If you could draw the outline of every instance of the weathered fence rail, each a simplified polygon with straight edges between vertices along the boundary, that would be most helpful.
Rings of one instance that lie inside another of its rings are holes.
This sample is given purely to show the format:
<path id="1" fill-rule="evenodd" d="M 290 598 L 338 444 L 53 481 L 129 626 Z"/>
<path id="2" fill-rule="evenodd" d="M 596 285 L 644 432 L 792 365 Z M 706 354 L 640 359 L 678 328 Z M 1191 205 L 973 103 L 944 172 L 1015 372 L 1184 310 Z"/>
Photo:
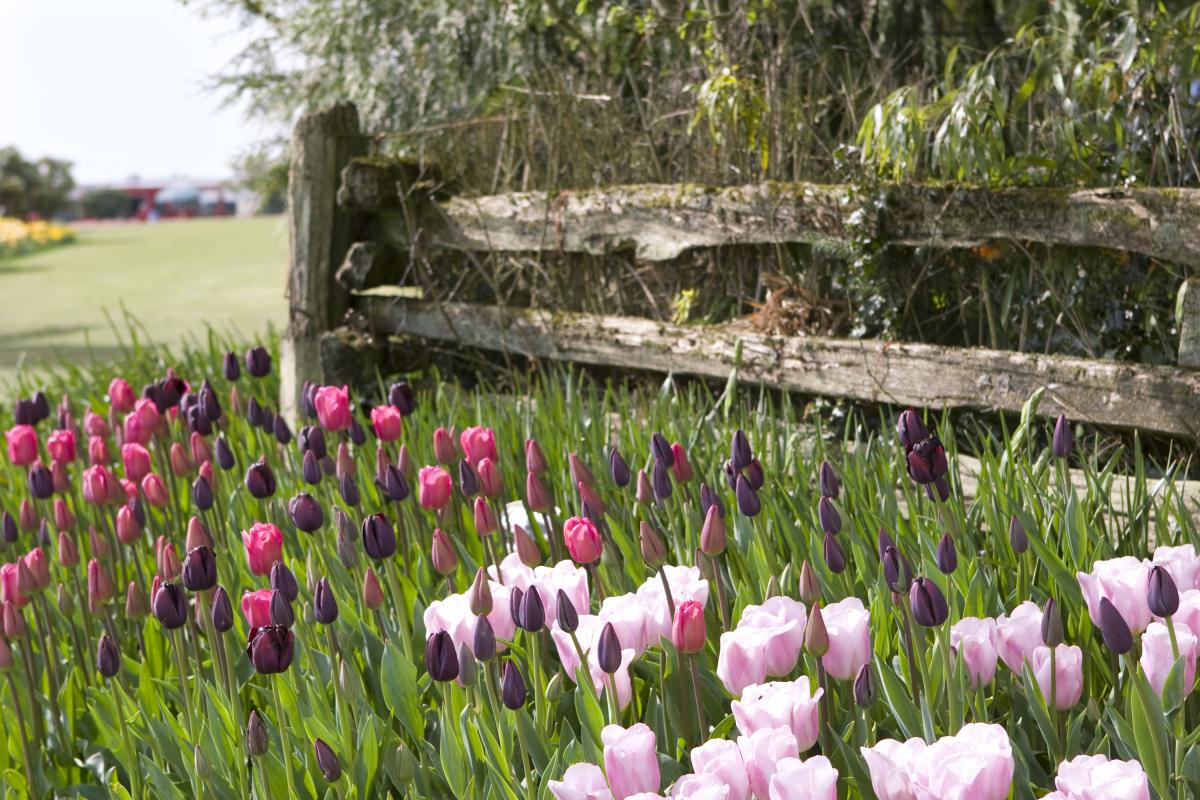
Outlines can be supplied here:
<path id="1" fill-rule="evenodd" d="M 291 321 L 286 352 L 292 379 L 285 389 L 284 409 L 293 408 L 300 381 L 346 373 L 345 355 L 359 349 L 353 329 L 339 327 L 336 315 L 348 309 L 379 336 L 398 334 L 545 359 L 722 377 L 737 368 L 744 379 L 787 390 L 898 404 L 1018 411 L 1033 390 L 1047 389 L 1040 412 L 1200 439 L 1200 284 L 1184 295 L 1178 367 L 1170 367 L 928 344 L 767 335 L 738 323 L 713 326 L 673 325 L 641 318 L 431 301 L 417 287 L 385 297 L 365 290 L 396 279 L 397 271 L 380 268 L 384 258 L 411 258 L 424 251 L 600 253 L 631 251 L 640 262 L 666 261 L 694 248 L 869 238 L 893 244 L 955 247 L 1002 239 L 1119 249 L 1185 264 L 1200 263 L 1200 190 L 1135 189 L 1070 191 L 1047 189 L 988 190 L 965 188 L 893 187 L 867 194 L 842 186 L 774 183 L 716 189 L 687 185 L 639 185 L 551 195 L 539 191 L 472 198 L 446 195 L 444 187 L 414 166 L 362 158 L 354 112 L 345 106 L 308 116 L 298 125 L 293 139 Z"/>

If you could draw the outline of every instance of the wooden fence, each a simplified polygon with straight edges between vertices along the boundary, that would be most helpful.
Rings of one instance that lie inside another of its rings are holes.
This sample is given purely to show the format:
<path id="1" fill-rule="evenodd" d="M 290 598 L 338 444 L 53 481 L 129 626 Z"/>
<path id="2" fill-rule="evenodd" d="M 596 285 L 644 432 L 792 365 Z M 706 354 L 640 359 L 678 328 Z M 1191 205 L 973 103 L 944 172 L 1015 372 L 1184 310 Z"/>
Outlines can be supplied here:
<path id="1" fill-rule="evenodd" d="M 630 250 L 640 262 L 665 262 L 689 250 L 734 245 L 871 239 L 905 245 L 963 247 L 998 239 L 1119 249 L 1185 264 L 1200 264 L 1200 190 L 1135 189 L 1099 190 L 933 188 L 901 186 L 866 195 L 843 186 L 770 183 L 718 189 L 689 185 L 636 185 L 554 195 L 533 191 L 472 198 L 451 196 L 412 165 L 370 158 L 353 107 L 343 105 L 305 116 L 294 129 L 289 195 L 291 222 L 290 321 L 284 348 L 283 412 L 294 418 L 301 382 L 352 379 L 372 345 L 360 334 L 363 326 L 382 337 L 400 334 L 494 351 L 594 365 L 725 377 L 735 368 L 743 380 L 785 390 L 923 407 L 959 407 L 1016 412 L 1039 386 L 1047 390 L 1039 412 L 1110 426 L 1144 429 L 1195 440 L 1200 436 L 1200 281 L 1184 294 L 1178 366 L 1153 366 L 1094 359 L 885 341 L 763 334 L 740 322 L 717 325 L 676 325 L 639 318 L 490 305 L 432 302 L 418 290 L 387 290 L 398 274 L 384 252 L 413 257 L 420 252 L 510 253 L 610 253 Z"/>

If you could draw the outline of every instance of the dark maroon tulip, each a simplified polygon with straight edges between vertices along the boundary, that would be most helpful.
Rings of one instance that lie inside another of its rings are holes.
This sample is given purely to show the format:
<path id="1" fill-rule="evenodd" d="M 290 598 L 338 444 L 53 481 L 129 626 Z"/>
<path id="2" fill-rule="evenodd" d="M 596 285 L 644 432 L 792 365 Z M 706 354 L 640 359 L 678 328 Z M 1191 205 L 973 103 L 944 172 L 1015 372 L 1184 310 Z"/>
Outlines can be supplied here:
<path id="1" fill-rule="evenodd" d="M 514 587 L 510 593 L 510 615 L 517 627 L 521 627 L 521 616 L 523 612 L 524 591 L 519 587 Z"/>
<path id="2" fill-rule="evenodd" d="M 251 710 L 246 728 L 246 746 L 248 754 L 254 757 L 260 757 L 267 752 L 269 742 L 267 730 L 257 710 Z"/>
<path id="3" fill-rule="evenodd" d="M 401 502 L 410 496 L 411 490 L 408 482 L 402 471 L 396 465 L 392 464 L 387 467 L 385 475 L 384 488 L 388 498 L 394 502 Z"/>
<path id="4" fill-rule="evenodd" d="M 1151 568 L 1148 581 L 1148 605 L 1153 614 L 1158 617 L 1171 617 L 1178 611 L 1180 600 L 1177 586 L 1167 569 L 1159 564 Z"/>
<path id="5" fill-rule="evenodd" d="M 823 550 L 824 559 L 831 572 L 839 574 L 845 570 L 846 566 L 846 561 L 844 551 L 835 536 L 829 532 L 824 533 Z"/>
<path id="6" fill-rule="evenodd" d="M 1053 598 L 1049 598 L 1044 607 L 1041 624 L 1041 636 L 1044 643 L 1047 647 L 1054 648 L 1063 643 L 1065 636 L 1060 610 Z"/>
<path id="7" fill-rule="evenodd" d="M 301 492 L 291 499 L 288 504 L 289 515 L 298 529 L 311 533 L 320 529 L 324 524 L 324 515 L 322 507 L 316 499 L 307 493 Z"/>
<path id="8" fill-rule="evenodd" d="M 223 470 L 228 471 L 236 466 L 235 458 L 226 438 L 222 435 L 217 438 L 216 447 L 216 459 L 219 467 Z"/>
<path id="9" fill-rule="evenodd" d="M 347 515 L 339 508 L 335 506 L 334 513 L 337 533 L 336 542 L 336 549 L 339 559 L 348 570 L 353 570 L 358 565 L 358 548 L 354 545 L 357 531 Z"/>
<path id="10" fill-rule="evenodd" d="M 930 433 L 914 409 L 910 408 L 902 412 L 897 422 L 897 432 L 900 440 L 906 452 L 918 443 L 928 438 Z"/>
<path id="11" fill-rule="evenodd" d="M 282 592 L 289 602 L 295 602 L 298 596 L 299 590 L 298 582 L 291 570 L 281 561 L 275 561 L 270 569 L 269 580 L 271 588 Z"/>
<path id="12" fill-rule="evenodd" d="M 876 691 L 870 668 L 870 663 L 862 665 L 853 682 L 853 694 L 855 704 L 864 709 L 869 707 L 873 702 L 876 696 Z"/>
<path id="13" fill-rule="evenodd" d="M 14 422 L 18 425 L 35 425 L 38 421 L 36 411 L 32 400 L 23 398 L 16 401 L 13 408 Z"/>
<path id="14" fill-rule="evenodd" d="M 162 583 L 152 599 L 152 613 L 166 629 L 176 629 L 182 627 L 187 619 L 187 601 L 183 591 L 177 584 L 168 581 Z"/>
<path id="15" fill-rule="evenodd" d="M 1062 459 L 1069 458 L 1073 450 L 1074 441 L 1072 428 L 1065 416 L 1060 414 L 1056 421 L 1052 439 L 1052 452 L 1055 457 Z"/>
<path id="16" fill-rule="evenodd" d="M 317 583 L 313 597 L 314 618 L 320 623 L 326 625 L 332 624 L 337 619 L 339 612 L 338 604 L 326 577 L 321 577 Z"/>
<path id="17" fill-rule="evenodd" d="M 739 472 L 749 465 L 753 457 L 749 442 L 744 430 L 740 429 L 735 430 L 731 437 L 730 457 L 729 461 L 734 472 Z"/>
<path id="18" fill-rule="evenodd" d="M 924 485 L 926 493 L 930 500 L 934 502 L 946 502 L 950 496 L 950 487 L 945 475 L 937 478 L 931 483 Z"/>
<path id="19" fill-rule="evenodd" d="M 331 783 L 335 782 L 342 776 L 342 767 L 338 758 L 331 748 L 322 739 L 318 738 L 314 742 L 314 747 L 317 764 L 325 780 Z"/>
<path id="20" fill-rule="evenodd" d="M 735 490 L 737 478 L 740 476 L 740 471 L 735 469 L 731 461 L 727 460 L 724 463 L 722 468 L 725 479 L 731 490 Z"/>
<path id="21" fill-rule="evenodd" d="M 357 418 L 352 418 L 348 432 L 349 438 L 354 445 L 360 447 L 366 443 L 366 434 Z"/>
<path id="22" fill-rule="evenodd" d="M 214 501 L 214 496 L 211 486 L 206 478 L 200 474 L 193 483 L 192 488 L 192 494 L 193 500 L 200 511 L 206 511 L 212 508 Z"/>
<path id="23" fill-rule="evenodd" d="M 757 493 L 764 484 L 764 473 L 761 464 L 757 458 L 754 458 L 744 470 L 743 474 L 753 490 Z"/>
<path id="24" fill-rule="evenodd" d="M 1131 651 L 1133 644 L 1133 638 L 1129 626 L 1114 605 L 1106 598 L 1101 598 L 1099 610 L 1100 626 L 1103 641 L 1108 648 L 1119 656 Z"/>
<path id="25" fill-rule="evenodd" d="M 1022 554 L 1029 548 L 1029 541 L 1024 527 L 1018 516 L 1014 514 L 1011 518 L 1010 522 L 1009 533 L 1010 544 L 1013 550 L 1018 554 Z"/>
<path id="26" fill-rule="evenodd" d="M 303 426 L 300 431 L 298 438 L 298 447 L 302 453 L 312 452 L 314 456 L 318 461 L 326 456 L 328 452 L 323 429 L 317 426 Z"/>
<path id="27" fill-rule="evenodd" d="M 916 443 L 909 450 L 907 457 L 908 472 L 913 481 L 919 484 L 929 484 L 944 476 L 949 468 L 944 448 L 940 441 L 934 434 L 926 439 Z"/>
<path id="28" fill-rule="evenodd" d="M 511 710 L 521 709 L 525 704 L 527 699 L 527 686 L 516 662 L 511 659 L 505 662 L 502 673 L 501 687 L 502 699 L 505 706 Z"/>
<path id="29" fill-rule="evenodd" d="M 459 461 L 458 468 L 459 482 L 462 493 L 465 497 L 472 497 L 479 493 L 479 482 L 477 474 L 468 461 L 464 459 Z"/>
<path id="30" fill-rule="evenodd" d="M 349 506 L 354 507 L 358 506 L 361 500 L 360 493 L 357 484 L 354 479 L 350 474 L 344 474 L 339 481 L 339 492 L 344 502 Z"/>
<path id="31" fill-rule="evenodd" d="M 185 419 L 190 429 L 202 436 L 208 436 L 212 434 L 213 430 L 212 423 L 214 422 L 206 415 L 203 407 L 199 402 L 195 402 L 182 412 Z"/>
<path id="32" fill-rule="evenodd" d="M 225 352 L 223 359 L 223 370 L 226 379 L 230 381 L 236 381 L 240 378 L 241 372 L 239 360 L 234 352 Z"/>
<path id="33" fill-rule="evenodd" d="M 622 659 L 622 648 L 614 627 L 611 623 L 605 623 L 600 636 L 597 648 L 597 658 L 598 664 L 605 673 L 611 675 L 619 669 Z"/>
<path id="34" fill-rule="evenodd" d="M 262 410 L 262 417 L 260 425 L 261 429 L 268 435 L 273 435 L 274 425 L 274 421 L 276 416 L 273 410 L 270 406 L 264 406 Z"/>
<path id="35" fill-rule="evenodd" d="M 50 498 L 54 492 L 53 478 L 50 470 L 39 462 L 36 462 L 29 470 L 27 478 L 30 494 L 35 499 L 44 500 Z"/>
<path id="36" fill-rule="evenodd" d="M 246 419 L 249 424 L 256 428 L 260 428 L 262 425 L 264 414 L 262 407 L 256 397 L 251 396 L 247 403 L 246 415 Z"/>
<path id="37" fill-rule="evenodd" d="M 948 605 L 942 592 L 935 582 L 927 578 L 919 577 L 914 580 L 909 592 L 910 604 L 914 619 L 917 623 L 925 627 L 933 627 L 938 626 L 945 622 L 948 616 Z"/>
<path id="38" fill-rule="evenodd" d="M 218 396 L 207 379 L 203 383 L 199 395 L 199 406 L 204 416 L 212 423 L 219 421 L 223 413 Z"/>
<path id="39" fill-rule="evenodd" d="M 615 485 L 622 488 L 626 487 L 631 481 L 632 477 L 628 465 L 621 455 L 618 449 L 613 448 L 610 453 L 610 477 Z"/>
<path id="40" fill-rule="evenodd" d="M 144 529 L 147 521 L 144 507 L 142 501 L 137 496 L 129 500 L 127 504 L 134 516 L 140 528 Z"/>
<path id="41" fill-rule="evenodd" d="M 701 483 L 700 490 L 701 516 L 706 518 L 710 506 L 716 506 L 720 517 L 724 518 L 726 509 L 719 493 L 715 491 L 706 483 Z"/>
<path id="42" fill-rule="evenodd" d="M 669 442 L 664 435 L 659 432 L 654 432 L 651 437 L 651 449 L 654 460 L 669 468 L 674 465 L 674 455 Z"/>
<path id="43" fill-rule="evenodd" d="M 273 434 L 277 442 L 281 445 L 286 446 L 291 443 L 293 437 L 291 429 L 287 424 L 282 415 L 276 415 L 273 421 Z"/>
<path id="44" fill-rule="evenodd" d="M 664 462 L 656 460 L 652 470 L 652 485 L 653 491 L 656 501 L 660 504 L 671 497 L 673 490 L 670 475 L 670 468 Z"/>
<path id="45" fill-rule="evenodd" d="M 301 411 L 303 416 L 308 419 L 317 419 L 317 414 L 315 404 L 315 397 L 319 387 L 314 383 L 310 381 L 306 381 L 302 384 L 301 399 Z"/>
<path id="46" fill-rule="evenodd" d="M 200 545 L 190 550 L 185 556 L 182 568 L 182 582 L 187 589 L 194 592 L 203 591 L 211 588 L 216 584 L 217 576 L 215 554 L 212 549 L 204 545 Z"/>
<path id="47" fill-rule="evenodd" d="M 0 533 L 5 544 L 12 544 L 18 541 L 19 531 L 16 519 L 7 510 L 0 514 Z"/>
<path id="48" fill-rule="evenodd" d="M 447 631 L 438 631 L 428 638 L 425 652 L 426 668 L 430 676 L 435 680 L 443 682 L 453 680 L 458 676 L 459 666 L 454 643 Z"/>
<path id="49" fill-rule="evenodd" d="M 258 499 L 266 499 L 274 496 L 277 486 L 275 477 L 271 468 L 264 458 L 260 458 L 248 468 L 245 479 L 246 488 L 252 496 Z"/>
<path id="50" fill-rule="evenodd" d="M 739 475 L 737 479 L 735 493 L 739 510 L 745 516 L 753 517 L 759 514 L 761 510 L 761 503 L 756 492 L 744 475 Z"/>
<path id="51" fill-rule="evenodd" d="M 488 661 L 496 656 L 497 646 L 494 630 L 486 616 L 477 616 L 473 636 L 473 652 L 476 659 L 483 662 Z"/>
<path id="52" fill-rule="evenodd" d="M 826 533 L 835 535 L 839 533 L 841 529 L 841 517 L 829 496 L 822 496 L 819 500 L 818 505 L 819 519 L 822 530 Z"/>
<path id="53" fill-rule="evenodd" d="M 245 355 L 245 363 L 247 372 L 252 376 L 256 378 L 263 378 L 270 374 L 271 366 L 271 357 L 268 351 L 260 346 L 248 349 Z"/>
<path id="54" fill-rule="evenodd" d="M 578 612 L 571 600 L 563 590 L 559 589 L 556 596 L 557 616 L 557 624 L 560 629 L 569 634 L 576 631 L 579 623 Z"/>
<path id="55" fill-rule="evenodd" d="M 271 591 L 269 607 L 269 617 L 272 625 L 290 628 L 294 625 L 295 621 L 294 611 L 285 594 L 277 588 Z"/>
<path id="56" fill-rule="evenodd" d="M 389 390 L 389 404 L 396 408 L 402 416 L 409 416 L 414 412 L 417 406 L 415 395 L 410 385 L 404 379 L 393 384 Z"/>
<path id="57" fill-rule="evenodd" d="M 214 627 L 218 633 L 224 633 L 232 628 L 234 620 L 233 609 L 227 593 L 223 587 L 217 586 L 212 599 L 211 617 Z"/>
<path id="58" fill-rule="evenodd" d="M 285 672 L 292 662 L 294 654 L 294 637 L 290 629 L 281 625 L 270 625 L 256 628 L 250 632 L 247 650 L 247 655 L 258 674 L 275 674 Z"/>
<path id="59" fill-rule="evenodd" d="M 936 564 L 939 570 L 945 574 L 952 574 L 956 569 L 958 564 L 956 547 L 954 541 L 949 532 L 946 532 L 939 542 L 936 552 Z"/>
<path id="60" fill-rule="evenodd" d="M 103 634 L 99 640 L 96 658 L 97 669 L 104 678 L 112 678 L 119 672 L 121 664 L 121 656 L 118 648 L 108 634 Z"/>
<path id="61" fill-rule="evenodd" d="M 823 460 L 820 465 L 818 471 L 818 488 L 821 496 L 837 500 L 840 490 L 840 479 L 829 462 Z"/>
<path id="62" fill-rule="evenodd" d="M 317 485 L 321 482 L 322 476 L 322 472 L 320 464 L 312 450 L 305 452 L 302 458 L 302 465 L 301 474 L 304 481 L 310 485 Z"/>
<path id="63" fill-rule="evenodd" d="M 519 626 L 524 630 L 535 633 L 541 630 L 545 625 L 545 610 L 538 589 L 531 587 L 529 591 L 525 592 L 522 600 Z"/>
<path id="64" fill-rule="evenodd" d="M 389 519 L 383 513 L 376 513 L 364 519 L 362 527 L 362 537 L 364 549 L 371 558 L 378 561 L 392 556 L 396 551 L 396 539 L 394 530 Z"/>

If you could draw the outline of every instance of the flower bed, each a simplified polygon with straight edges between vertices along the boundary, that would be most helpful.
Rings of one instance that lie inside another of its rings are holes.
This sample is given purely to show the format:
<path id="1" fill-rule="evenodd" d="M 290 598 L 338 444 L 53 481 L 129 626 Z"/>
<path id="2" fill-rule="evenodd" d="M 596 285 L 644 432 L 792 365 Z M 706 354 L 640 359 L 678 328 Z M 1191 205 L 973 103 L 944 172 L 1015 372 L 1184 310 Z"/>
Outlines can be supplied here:
<path id="1" fill-rule="evenodd" d="M 1196 789 L 1194 677 L 1200 630 L 1200 573 L 1192 511 L 1172 483 L 1134 474 L 1119 515 L 1114 512 L 1114 465 L 1077 446 L 1067 420 L 1045 430 L 1031 408 L 1005 439 L 972 434 L 980 478 L 970 501 L 959 489 L 956 431 L 906 410 L 887 434 L 834 441 L 763 397 L 756 406 L 669 386 L 656 395 L 591 387 L 572 377 L 548 378 L 516 398 L 399 383 L 376 395 L 353 395 L 342 386 L 305 387 L 302 418 L 295 429 L 272 411 L 277 392 L 270 352 L 259 349 L 185 361 L 151 381 L 146 360 L 126 366 L 145 386 L 95 374 L 52 407 L 44 393 L 27 394 L 2 413 L 7 445 L 0 470 L 3 710 L 7 721 L 0 776 L 11 794 L 151 797 L 708 798 L 1135 798 L 1187 796 Z M 1082 489 L 1070 480 L 1069 464 L 1087 477 Z"/>
<path id="2" fill-rule="evenodd" d="M 0 258 L 28 253 L 47 247 L 73 242 L 75 236 L 74 230 L 67 226 L 43 220 L 25 221 L 9 217 L 0 217 Z"/>

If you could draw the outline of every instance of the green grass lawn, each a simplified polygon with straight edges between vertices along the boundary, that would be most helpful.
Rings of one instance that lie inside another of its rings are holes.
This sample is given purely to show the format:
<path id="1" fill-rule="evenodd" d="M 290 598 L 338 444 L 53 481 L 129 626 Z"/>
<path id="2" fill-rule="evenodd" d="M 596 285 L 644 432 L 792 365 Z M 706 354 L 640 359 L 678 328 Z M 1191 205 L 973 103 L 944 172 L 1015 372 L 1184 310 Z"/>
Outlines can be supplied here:
<path id="1" fill-rule="evenodd" d="M 277 216 L 242 219 L 206 219 L 80 228 L 76 243 L 0 262 L 0 385 L 11 381 L 20 369 L 67 360 L 105 359 L 113 356 L 120 338 L 127 339 L 123 312 L 128 312 L 155 342 L 174 345 L 190 335 L 203 335 L 207 326 L 249 337 L 266 330 L 268 324 L 282 325 L 287 314 L 284 293 L 287 258 L 286 217 Z"/>

